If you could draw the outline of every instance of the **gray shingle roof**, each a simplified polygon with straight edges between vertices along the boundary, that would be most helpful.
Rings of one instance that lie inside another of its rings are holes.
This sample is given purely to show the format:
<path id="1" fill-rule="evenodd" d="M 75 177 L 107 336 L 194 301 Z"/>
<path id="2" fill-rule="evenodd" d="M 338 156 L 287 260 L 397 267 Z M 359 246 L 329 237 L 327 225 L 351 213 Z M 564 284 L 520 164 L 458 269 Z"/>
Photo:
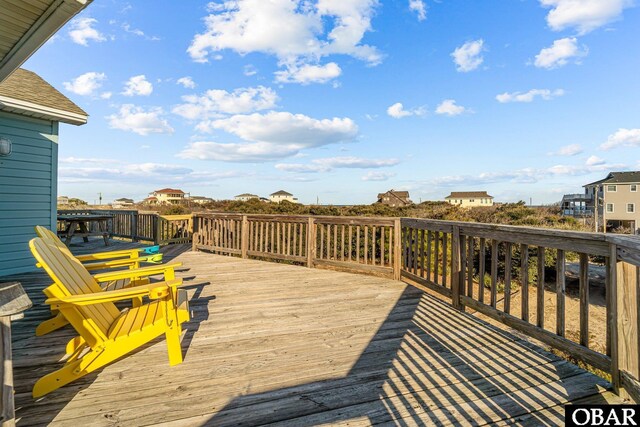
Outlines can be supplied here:
<path id="1" fill-rule="evenodd" d="M 16 70 L 8 77 L 0 83 L 0 95 L 5 97 L 27 102 L 42 106 L 76 114 L 87 116 L 86 112 L 57 90 L 34 72 L 20 68 Z"/>
<path id="2" fill-rule="evenodd" d="M 630 171 L 626 172 L 612 172 L 608 174 L 606 178 L 590 183 L 585 185 L 585 187 L 602 183 L 640 183 L 640 171 Z"/>

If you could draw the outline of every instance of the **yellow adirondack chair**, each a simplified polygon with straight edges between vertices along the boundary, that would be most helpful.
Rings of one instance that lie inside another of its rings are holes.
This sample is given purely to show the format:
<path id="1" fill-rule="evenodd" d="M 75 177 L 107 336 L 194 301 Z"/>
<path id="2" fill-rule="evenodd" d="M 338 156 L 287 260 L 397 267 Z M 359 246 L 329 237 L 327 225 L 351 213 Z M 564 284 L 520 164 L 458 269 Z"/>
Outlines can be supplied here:
<path id="1" fill-rule="evenodd" d="M 190 319 L 186 290 L 176 289 L 183 281 L 175 278 L 172 268 L 162 270 L 163 266 L 148 267 L 137 270 L 116 271 L 92 276 L 78 260 L 41 238 L 33 238 L 29 244 L 32 253 L 57 286 L 50 290 L 52 296 L 45 302 L 61 312 L 80 335 L 68 342 L 66 350 L 68 357 L 63 367 L 37 380 L 32 393 L 34 398 L 40 397 L 61 387 L 112 362 L 163 334 L 166 336 L 170 366 L 183 362 L 180 342 L 181 324 Z M 117 290 L 103 291 L 99 283 L 148 272 L 152 270 L 156 273 L 165 272 L 165 281 Z M 137 307 L 120 312 L 113 302 L 147 296 L 150 302 Z"/>
<path id="2" fill-rule="evenodd" d="M 59 239 L 55 233 L 43 226 L 36 226 L 35 231 L 38 236 L 52 244 L 60 250 L 75 258 L 80 261 L 92 261 L 99 260 L 99 262 L 91 262 L 83 264 L 87 270 L 100 270 L 114 268 L 119 268 L 140 269 L 140 262 L 151 262 L 155 263 L 160 262 L 162 258 L 162 254 L 156 254 L 140 257 L 140 249 L 131 249 L 98 253 L 86 255 L 75 256 L 71 253 L 66 245 Z M 36 336 L 42 336 L 54 331 L 68 324 L 68 320 L 56 310 L 52 309 L 53 317 L 40 323 L 36 329 Z M 150 282 L 147 276 L 134 277 L 115 280 L 101 284 L 102 290 L 113 290 L 148 284 Z M 47 297 L 52 297 L 51 288 L 57 286 L 55 283 L 43 291 Z M 142 298 L 133 298 L 133 305 L 137 307 L 142 304 Z M 176 268 L 182 264 L 171 264 Z M 43 267 L 38 263 L 37 267 Z"/>

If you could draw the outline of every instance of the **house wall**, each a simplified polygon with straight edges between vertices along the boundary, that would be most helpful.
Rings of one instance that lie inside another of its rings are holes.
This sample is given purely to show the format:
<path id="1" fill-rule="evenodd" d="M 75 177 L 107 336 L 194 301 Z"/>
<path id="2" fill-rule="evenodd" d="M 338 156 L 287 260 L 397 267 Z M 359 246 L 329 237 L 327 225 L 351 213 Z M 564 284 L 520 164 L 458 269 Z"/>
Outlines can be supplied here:
<path id="1" fill-rule="evenodd" d="M 446 199 L 448 203 L 462 206 L 463 207 L 482 207 L 493 206 L 493 199 L 488 197 L 476 197 L 472 198 L 462 198 Z"/>
<path id="2" fill-rule="evenodd" d="M 58 138 L 58 123 L 44 120 L 34 119 L 0 111 L 0 136 L 10 139 L 13 144 L 13 153 L 7 157 L 0 157 L 0 276 L 34 270 L 35 262 L 28 248 L 28 241 L 35 236 L 34 226 L 43 225 L 55 230 L 56 224 Z"/>
<path id="3" fill-rule="evenodd" d="M 635 221 L 635 227 L 636 229 L 640 228 L 640 183 L 636 184 L 636 192 L 631 191 L 631 184 L 608 184 L 604 183 L 604 204 L 605 210 L 604 215 L 606 220 Z M 633 213 L 627 212 L 627 203 L 633 203 L 635 208 Z M 613 203 L 613 212 L 606 211 L 606 204 Z M 608 185 L 616 185 L 616 191 L 614 192 L 609 191 Z"/>
<path id="4" fill-rule="evenodd" d="M 278 202 L 285 201 L 285 200 L 292 203 L 297 203 L 297 199 L 292 196 L 284 195 L 271 195 L 269 199 L 273 202 Z"/>

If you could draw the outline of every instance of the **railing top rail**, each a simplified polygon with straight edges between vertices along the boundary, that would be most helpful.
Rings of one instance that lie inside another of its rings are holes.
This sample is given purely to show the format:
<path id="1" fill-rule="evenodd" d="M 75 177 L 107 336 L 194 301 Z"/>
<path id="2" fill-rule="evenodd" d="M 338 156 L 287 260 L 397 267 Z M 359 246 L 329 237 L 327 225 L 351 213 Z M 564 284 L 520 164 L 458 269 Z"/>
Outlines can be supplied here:
<path id="1" fill-rule="evenodd" d="M 381 222 L 392 222 L 401 218 L 372 216 L 341 216 L 319 215 L 299 215 L 277 214 L 252 214 L 219 212 L 199 212 L 197 213 L 193 213 L 194 217 L 239 217 L 246 216 L 250 219 L 254 219 L 258 218 L 267 220 L 268 219 L 275 220 L 279 219 L 286 220 L 306 221 L 310 218 L 322 222 L 326 221 L 346 223 L 356 221 Z"/>

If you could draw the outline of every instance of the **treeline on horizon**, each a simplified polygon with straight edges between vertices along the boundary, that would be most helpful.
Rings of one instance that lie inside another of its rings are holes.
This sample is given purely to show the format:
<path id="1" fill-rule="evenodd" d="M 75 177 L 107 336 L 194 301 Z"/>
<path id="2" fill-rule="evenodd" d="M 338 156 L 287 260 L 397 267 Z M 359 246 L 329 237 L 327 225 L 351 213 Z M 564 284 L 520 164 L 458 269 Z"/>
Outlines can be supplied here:
<path id="1" fill-rule="evenodd" d="M 278 203 L 266 203 L 258 200 L 240 201 L 227 200 L 209 203 L 201 207 L 191 209 L 183 205 L 157 207 L 157 211 L 164 215 L 187 214 L 193 212 L 223 212 L 230 213 L 332 216 L 410 217 L 443 220 L 502 224 L 587 231 L 591 231 L 591 227 L 572 217 L 561 216 L 559 207 L 555 206 L 543 207 L 531 207 L 522 202 L 501 204 L 490 207 L 481 207 L 463 208 L 444 202 L 436 202 L 430 201 L 405 207 L 393 207 L 381 204 L 340 206 L 324 205 L 308 205 L 296 204 L 285 201 Z"/>

